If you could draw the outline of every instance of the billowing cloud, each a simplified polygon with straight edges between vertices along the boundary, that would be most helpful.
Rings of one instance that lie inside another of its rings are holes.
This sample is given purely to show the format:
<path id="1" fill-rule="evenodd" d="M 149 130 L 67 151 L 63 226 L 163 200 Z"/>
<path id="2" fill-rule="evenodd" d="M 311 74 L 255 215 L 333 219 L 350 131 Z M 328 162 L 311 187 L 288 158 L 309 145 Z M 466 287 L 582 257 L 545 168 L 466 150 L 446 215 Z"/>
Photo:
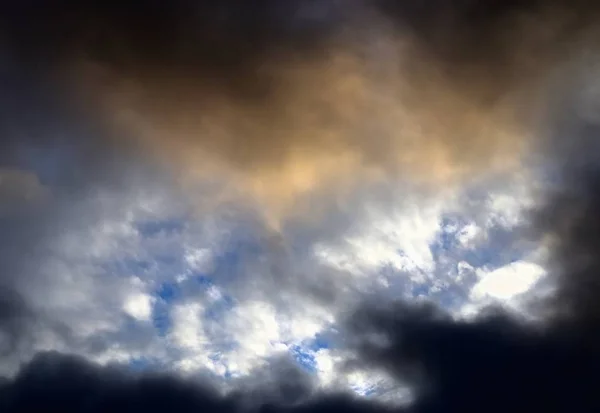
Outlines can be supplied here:
<path id="1" fill-rule="evenodd" d="M 458 320 L 433 305 L 402 303 L 372 303 L 361 307 L 349 320 L 347 335 L 351 347 L 357 349 L 348 368 L 364 367 L 371 371 L 371 378 L 382 373 L 396 381 L 400 393 L 406 385 L 413 393 L 409 401 L 395 407 L 338 393 L 315 392 L 300 373 L 292 373 L 284 362 L 280 365 L 288 380 L 264 383 L 277 383 L 279 390 L 252 391 L 252 386 L 230 393 L 224 393 L 204 384 L 174 377 L 132 373 L 112 367 L 100 368 L 81 360 L 50 353 L 39 355 L 14 378 L 3 383 L 0 389 L 0 404 L 6 412 L 42 407 L 74 411 L 119 411 L 124 409 L 176 407 L 185 411 L 199 408 L 223 411 L 350 411 L 361 412 L 393 410 L 398 412 L 479 411 L 483 408 L 489 411 L 544 409 L 551 411 L 595 411 L 600 403 L 594 385 L 600 359 L 597 347 L 597 306 L 592 298 L 597 296 L 597 285 L 591 282 L 595 273 L 596 242 L 593 235 L 596 207 L 595 175 L 577 188 L 578 197 L 570 197 L 563 192 L 539 212 L 540 218 L 552 213 L 552 225 L 538 226 L 542 233 L 556 236 L 552 249 L 556 260 L 552 274 L 557 288 L 547 305 L 555 312 L 546 312 L 542 322 L 519 319 L 498 309 L 485 312 L 471 320 Z"/>
<path id="2" fill-rule="evenodd" d="M 448 2 L 420 5 L 415 2 L 361 1 L 350 2 L 299 0 L 281 4 L 268 0 L 249 3 L 212 1 L 140 4 L 134 1 L 111 5 L 90 1 L 38 6 L 40 11 L 24 32 L 28 6 L 10 5 L 3 21 L 7 64 L 22 77 L 35 79 L 43 88 L 39 95 L 63 94 L 61 106 L 77 104 L 83 117 L 104 126 L 105 142 L 137 142 L 171 166 L 186 184 L 209 178 L 226 187 L 207 204 L 212 207 L 242 193 L 257 198 L 267 218 L 275 223 L 305 195 L 324 190 L 342 191 L 358 183 L 396 176 L 438 185 L 451 183 L 476 171 L 517 168 L 521 158 L 535 143 L 537 120 L 555 91 L 551 86 L 587 46 L 593 45 L 592 29 L 597 9 L 585 2 Z M 22 67 L 34 68 L 20 74 Z"/>

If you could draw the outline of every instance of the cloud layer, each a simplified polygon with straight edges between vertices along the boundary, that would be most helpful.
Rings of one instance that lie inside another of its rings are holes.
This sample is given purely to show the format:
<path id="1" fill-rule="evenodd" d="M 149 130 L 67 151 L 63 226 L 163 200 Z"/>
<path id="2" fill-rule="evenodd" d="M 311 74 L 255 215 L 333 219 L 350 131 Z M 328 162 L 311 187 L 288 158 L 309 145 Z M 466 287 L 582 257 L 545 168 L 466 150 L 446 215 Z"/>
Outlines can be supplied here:
<path id="1" fill-rule="evenodd" d="M 51 5 L 38 1 L 0 6 L 0 81 L 4 92 L 0 98 L 0 364 L 0 408 L 6 412 L 42 409 L 84 411 L 151 409 L 242 411 L 404 411 L 413 413 L 447 411 L 597 411 L 600 403 L 592 386 L 599 365 L 596 244 L 598 202 L 596 56 L 598 6 L 592 1 L 364 1 L 305 0 L 125 2 L 64 1 Z"/>
<path id="2" fill-rule="evenodd" d="M 307 195 L 324 190 L 340 194 L 359 183 L 377 181 L 392 176 L 443 186 L 474 173 L 516 168 L 527 151 L 537 147 L 537 121 L 568 66 L 595 42 L 593 30 L 598 8 L 586 2 L 439 2 L 422 6 L 416 2 L 360 1 L 349 2 L 298 0 L 284 4 L 266 0 L 255 2 L 187 2 L 139 4 L 132 0 L 116 6 L 93 1 L 44 5 L 34 21 L 27 23 L 28 6 L 8 5 L 3 26 L 7 67 L 42 84 L 42 99 L 48 94 L 61 94 L 59 105 L 77 105 L 92 123 L 105 127 L 98 144 L 136 142 L 175 169 L 187 186 L 209 177 L 226 187 L 208 203 L 208 208 L 244 193 L 258 199 L 264 214 L 276 224 Z"/>

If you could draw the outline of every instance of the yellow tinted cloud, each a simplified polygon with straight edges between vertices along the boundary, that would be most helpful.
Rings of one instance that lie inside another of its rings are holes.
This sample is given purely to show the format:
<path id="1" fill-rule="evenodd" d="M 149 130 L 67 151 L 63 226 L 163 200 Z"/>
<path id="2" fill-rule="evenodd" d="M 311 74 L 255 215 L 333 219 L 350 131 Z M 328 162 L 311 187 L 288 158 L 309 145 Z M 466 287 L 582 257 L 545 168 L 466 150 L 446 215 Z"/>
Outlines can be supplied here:
<path id="1" fill-rule="evenodd" d="M 536 18 L 508 15 L 500 28 L 493 26 L 468 33 L 444 24 L 449 38 L 433 46 L 409 30 L 397 30 L 379 16 L 362 17 L 317 44 L 321 51 L 308 55 L 274 48 L 240 73 L 230 74 L 229 83 L 243 84 L 243 94 L 224 91 L 221 79 L 194 75 L 194 69 L 165 66 L 164 71 L 139 68 L 127 73 L 106 65 L 95 65 L 86 60 L 76 70 L 90 95 L 103 97 L 104 111 L 122 130 L 121 135 L 134 138 L 170 166 L 187 186 L 199 180 L 221 180 L 227 189 L 213 201 L 218 204 L 232 195 L 246 194 L 256 200 L 273 223 L 297 208 L 299 199 L 319 191 L 338 195 L 358 184 L 381 179 L 403 179 L 431 187 L 445 187 L 480 174 L 518 167 L 523 154 L 536 145 L 534 126 L 543 107 L 544 93 L 561 60 L 571 52 L 553 44 L 563 31 L 564 19 L 540 13 Z M 469 53 L 468 45 L 497 48 Z M 462 48 L 440 55 L 441 46 Z M 487 36 L 487 40 L 472 38 L 478 34 Z M 367 30 L 355 25 L 367 24 Z"/>

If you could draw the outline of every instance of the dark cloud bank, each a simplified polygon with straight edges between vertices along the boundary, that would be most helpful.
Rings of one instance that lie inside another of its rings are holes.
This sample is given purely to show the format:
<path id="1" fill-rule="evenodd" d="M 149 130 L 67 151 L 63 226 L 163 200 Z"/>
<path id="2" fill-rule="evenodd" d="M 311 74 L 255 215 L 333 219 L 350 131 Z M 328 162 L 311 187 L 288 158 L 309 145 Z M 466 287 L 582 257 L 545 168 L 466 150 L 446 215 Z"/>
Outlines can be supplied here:
<path id="1" fill-rule="evenodd" d="M 129 0 L 117 3 L 66 0 L 50 3 L 35 0 L 17 3 L 7 2 L 0 7 L 0 41 L 2 100 L 3 158 L 10 158 L 24 138 L 41 145 L 66 144 L 77 147 L 83 165 L 98 163 L 96 153 L 107 152 L 102 159 L 140 147 L 170 166 L 183 180 L 229 173 L 242 189 L 260 200 L 274 222 L 292 207 L 303 193 L 318 189 L 335 191 L 372 176 L 393 174 L 441 186 L 472 174 L 513 164 L 537 139 L 528 138 L 552 85 L 572 59 L 596 45 L 598 6 L 590 1 L 483 1 L 301 0 L 153 1 Z"/>
<path id="2" fill-rule="evenodd" d="M 0 49 L 6 58 L 2 66 L 1 163 L 16 163 L 21 145 L 57 145 L 64 137 L 49 137 L 47 125 L 64 132 L 63 118 L 71 128 L 77 128 L 72 119 L 84 120 L 90 114 L 73 112 L 66 94 L 56 97 L 57 78 L 70 72 L 61 65 L 75 57 L 105 62 L 122 76 L 160 83 L 161 74 L 178 75 L 181 80 L 192 74 L 213 92 L 256 101 L 269 95 L 271 84 L 260 75 L 260 67 L 266 56 L 283 56 L 288 49 L 308 60 L 321 50 L 317 45 L 344 15 L 342 8 L 376 9 L 413 37 L 417 52 L 433 60 L 450 84 L 462 85 L 467 76 L 478 74 L 479 86 L 472 99 L 484 101 L 520 83 L 524 63 L 511 52 L 507 27 L 519 17 L 550 16 L 561 25 L 550 45 L 569 51 L 582 33 L 592 29 L 599 12 L 595 1 L 398 1 L 348 2 L 346 7 L 332 1 L 272 1 L 138 2 L 130 0 L 118 3 L 85 1 L 79 2 L 4 2 L 0 10 Z M 553 263 L 550 274 L 558 287 L 552 298 L 537 304 L 544 321 L 534 323 L 518 320 L 500 310 L 490 312 L 473 321 L 457 321 L 434 307 L 407 304 L 365 305 L 350 323 L 351 337 L 357 340 L 357 363 L 384 370 L 414 389 L 415 399 L 409 406 L 394 408 L 401 412 L 600 412 L 600 396 L 596 388 L 600 363 L 600 287 L 597 275 L 600 265 L 600 175 L 595 158 L 597 130 L 591 125 L 578 125 L 561 132 L 558 140 L 569 141 L 568 159 L 561 163 L 561 183 L 540 211 L 533 211 L 536 232 L 551 239 Z M 114 367 L 100 367 L 68 355 L 45 352 L 23 366 L 17 376 L 0 382 L 0 408 L 1 412 L 48 411 L 76 412 L 171 411 L 237 412 L 249 409 L 267 412 L 356 412 L 385 411 L 393 408 L 345 395 L 321 395 L 303 382 L 290 384 L 289 403 L 254 393 L 250 401 L 241 393 L 225 395 L 208 386 L 165 375 L 133 374 Z M 11 291 L 13 265 L 0 265 L 0 332 L 5 337 L 26 337 L 27 320 L 35 317 Z M 87 171 L 104 170 L 109 145 L 103 142 L 99 153 L 94 131 L 89 142 L 72 139 L 79 165 Z M 300 9 L 321 17 L 299 23 L 299 18 L 291 18 Z M 552 155 L 564 153 L 551 144 Z M 512 77 L 498 76 L 505 69 Z M 376 345 L 369 337 L 380 337 Z M 558 12 L 569 18 L 562 22 Z"/>

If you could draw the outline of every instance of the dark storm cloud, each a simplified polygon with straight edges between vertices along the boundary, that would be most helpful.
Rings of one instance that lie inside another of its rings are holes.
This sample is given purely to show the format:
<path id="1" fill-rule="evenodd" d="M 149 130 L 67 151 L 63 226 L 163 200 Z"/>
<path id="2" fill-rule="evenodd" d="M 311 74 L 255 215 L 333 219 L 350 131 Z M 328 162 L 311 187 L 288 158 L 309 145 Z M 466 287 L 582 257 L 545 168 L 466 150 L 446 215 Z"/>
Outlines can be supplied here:
<path id="1" fill-rule="evenodd" d="M 243 404 L 250 408 L 258 400 L 263 403 L 284 404 L 297 404 L 305 401 L 315 391 L 316 385 L 315 377 L 302 368 L 288 355 L 271 358 L 268 363 L 253 370 L 251 375 L 231 380 L 228 387 L 232 389 L 232 393 Z"/>
<path id="2" fill-rule="evenodd" d="M 534 221 L 539 232 L 544 235 L 553 253 L 550 257 L 550 262 L 558 287 L 558 292 L 547 305 L 546 311 L 553 313 L 560 325 L 573 331 L 595 348 L 598 344 L 598 327 L 600 327 L 600 307 L 599 303 L 600 283 L 599 273 L 600 267 L 600 164 L 597 159 L 600 130 L 597 125 L 589 125 L 583 128 L 586 139 L 577 157 L 563 164 L 561 177 L 563 189 L 553 191 L 548 194 L 549 206 L 536 216 Z M 577 142 L 574 135 L 572 141 Z"/>
<path id="3" fill-rule="evenodd" d="M 598 279 L 600 259 L 599 225 L 600 197 L 598 151 L 598 129 L 586 122 L 568 137 L 571 149 L 559 164 L 560 182 L 547 193 L 544 206 L 532 213 L 532 229 L 538 240 L 549 247 L 549 277 L 556 291 L 531 304 L 540 320 L 534 321 L 521 319 L 498 308 L 488 308 L 473 321 L 458 321 L 435 306 L 398 303 L 391 305 L 368 305 L 357 313 L 351 323 L 355 338 L 359 340 L 358 364 L 372 368 L 382 369 L 415 389 L 416 402 L 410 408 L 417 412 L 470 411 L 505 412 L 509 411 L 588 412 L 597 411 L 600 407 L 596 386 L 600 363 L 598 332 L 600 325 L 600 283 Z"/>
<path id="4" fill-rule="evenodd" d="M 414 389 L 416 401 L 411 408 L 418 412 L 436 412 L 457 411 L 468 412 L 547 411 L 551 412 L 596 411 L 600 406 L 595 387 L 600 361 L 597 347 L 588 346 L 585 334 L 576 337 L 567 329 L 546 331 L 530 326 L 499 311 L 495 314 L 481 315 L 476 321 L 458 322 L 438 310 L 399 305 L 385 310 L 371 312 L 366 323 L 360 325 L 372 334 L 377 334 L 383 342 L 378 344 L 364 344 L 361 363 L 388 371 Z"/>
<path id="5" fill-rule="evenodd" d="M 349 396 L 330 396 L 297 406 L 286 403 L 271 404 L 259 396 L 253 397 L 250 404 L 245 396 L 239 393 L 225 396 L 205 383 L 194 383 L 163 375 L 155 375 L 147 374 L 135 376 L 115 367 L 101 368 L 79 358 L 52 353 L 44 353 L 37 356 L 24 368 L 14 380 L 0 384 L 0 407 L 6 412 L 40 411 L 50 409 L 65 412 L 123 412 L 130 411 L 161 412 L 167 410 L 177 412 L 252 412 L 256 411 L 273 412 L 325 412 L 340 411 L 371 412 L 378 411 L 377 406 L 358 401 Z"/>
<path id="6" fill-rule="evenodd" d="M 233 194 L 241 191 L 259 199 L 273 225 L 296 204 L 299 197 L 326 188 L 342 192 L 356 184 L 392 175 L 443 186 L 473 172 L 517 167 L 519 157 L 537 143 L 530 128 L 544 104 L 540 99 L 567 59 L 595 45 L 592 34 L 599 8 L 592 2 L 480 1 L 364 1 L 308 0 L 202 1 L 180 0 L 172 2 L 126 0 L 115 4 L 92 0 L 49 2 L 33 1 L 3 4 L 0 13 L 0 51 L 4 59 L 2 80 L 8 92 L 3 96 L 9 139 L 21 139 L 25 125 L 36 125 L 47 139 L 54 135 L 47 107 L 61 108 L 77 122 L 86 119 L 98 126 L 95 135 L 81 134 L 75 141 L 90 141 L 94 149 L 116 143 L 146 148 L 131 157 L 147 157 L 149 152 L 170 166 L 186 182 L 221 174 L 230 178 Z M 229 196 L 229 192 L 213 202 L 218 204 Z"/>
<path id="7" fill-rule="evenodd" d="M 509 90 L 516 88 L 530 89 L 537 76 L 544 77 L 563 61 L 574 57 L 581 48 L 591 45 L 589 36 L 594 36 L 600 10 L 597 2 L 586 0 L 483 0 L 438 0 L 422 2 L 414 1 L 374 0 L 373 4 L 391 20 L 398 31 L 408 34 L 412 40 L 411 48 L 417 69 L 422 69 L 422 63 L 430 64 L 447 83 L 461 88 L 482 104 L 492 104 Z"/>
<path id="8" fill-rule="evenodd" d="M 326 14 L 329 2 L 319 2 L 312 0 L 297 0 L 283 3 L 271 0 L 242 1 L 238 0 L 217 1 L 209 0 L 196 1 L 178 0 L 172 2 L 127 0 L 119 3 L 110 3 L 92 0 L 78 1 L 63 0 L 51 4 L 39 1 L 6 4 L 2 6 L 3 53 L 23 64 L 27 64 L 30 72 L 45 75 L 51 74 L 53 70 L 67 69 L 63 65 L 74 59 L 88 59 L 133 77 L 152 76 L 157 82 L 164 76 L 183 76 L 188 83 L 199 78 L 213 82 L 215 86 L 232 87 L 231 91 L 242 96 L 244 91 L 252 94 L 269 85 L 259 81 L 258 72 L 263 61 L 275 48 L 303 50 L 325 34 L 328 26 L 317 20 L 311 25 L 299 25 L 294 15 L 299 7 L 308 10 L 317 8 Z"/>
<path id="9" fill-rule="evenodd" d="M 170 378 L 156 377 L 149 377 L 139 380 L 114 368 L 101 369 L 79 358 L 59 355 L 54 353 L 44 353 L 35 357 L 28 366 L 24 367 L 14 381 L 3 386 L 0 397 L 0 405 L 6 411 L 40 411 L 46 409 L 58 409 L 65 412 L 96 411 L 162 411 L 166 410 L 179 411 L 190 411 L 194 408 L 202 407 L 206 411 L 235 411 L 233 403 L 223 400 L 216 392 Z"/>
<path id="10" fill-rule="evenodd" d="M 9 286 L 2 283 L 0 286 L 0 357 L 6 357 L 16 352 L 23 341 L 29 338 L 28 336 L 35 318 L 25 302 L 18 292 L 16 292 Z"/>
<path id="11" fill-rule="evenodd" d="M 32 338 L 31 333 L 39 316 L 31 307 L 19 287 L 27 274 L 26 267 L 33 261 L 28 255 L 36 250 L 36 241 L 42 237 L 48 226 L 46 222 L 36 220 L 33 215 L 40 210 L 31 205 L 39 201 L 40 191 L 39 183 L 32 174 L 23 173 L 19 171 L 0 170 L 0 234 L 0 301 L 0 358 L 6 359 L 20 352 L 23 345 L 27 346 Z"/>

